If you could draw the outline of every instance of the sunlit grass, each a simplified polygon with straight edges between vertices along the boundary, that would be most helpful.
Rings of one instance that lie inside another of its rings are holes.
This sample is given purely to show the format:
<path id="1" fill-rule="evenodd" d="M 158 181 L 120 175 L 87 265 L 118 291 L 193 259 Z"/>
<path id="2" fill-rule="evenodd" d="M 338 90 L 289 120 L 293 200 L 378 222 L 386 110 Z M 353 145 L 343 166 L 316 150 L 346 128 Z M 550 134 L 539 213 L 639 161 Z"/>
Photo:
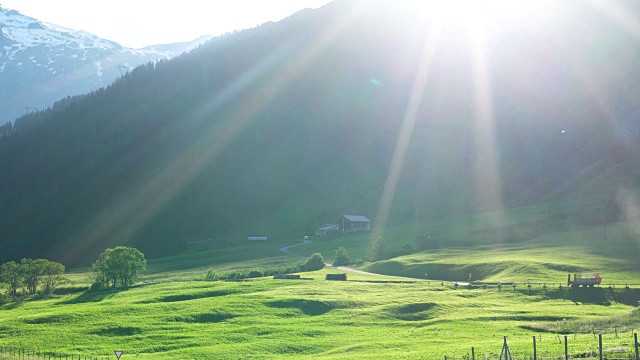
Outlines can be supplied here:
<path id="1" fill-rule="evenodd" d="M 420 282 L 414 283 L 336 282 L 320 280 L 325 272 L 305 274 L 317 280 L 295 281 L 266 279 L 249 282 L 178 282 L 139 286 L 127 290 L 68 295 L 52 299 L 4 305 L 0 312 L 1 344 L 6 345 L 61 353 L 111 356 L 113 349 L 122 349 L 126 354 L 146 358 L 163 359 L 216 357 L 221 358 L 255 357 L 292 358 L 309 357 L 332 358 L 387 358 L 399 355 L 460 358 L 469 353 L 471 345 L 497 356 L 504 335 L 509 335 L 515 344 L 526 344 L 532 335 L 545 335 L 522 326 L 534 323 L 563 321 L 567 319 L 596 319 L 627 314 L 631 306 L 613 302 L 604 305 L 598 297 L 573 298 L 569 291 L 544 293 L 539 289 L 529 294 L 522 290 L 516 291 L 455 288 L 450 284 Z"/>
<path id="2" fill-rule="evenodd" d="M 346 272 L 328 267 L 316 272 L 298 272 L 304 280 L 274 280 L 269 276 L 244 282 L 203 282 L 208 268 L 218 273 L 282 268 L 300 264 L 304 261 L 277 251 L 283 246 L 298 243 L 300 239 L 247 243 L 224 249 L 195 249 L 173 257 L 151 260 L 138 285 L 125 290 L 85 291 L 93 279 L 87 269 L 71 269 L 67 275 L 68 281 L 51 299 L 38 298 L 0 304 L 0 345 L 58 354 L 111 357 L 115 348 L 130 356 L 153 359 L 218 358 L 343 358 L 382 359 L 403 357 L 460 359 L 475 350 L 477 356 L 499 356 L 504 336 L 508 336 L 512 355 L 520 357 L 532 356 L 532 336 L 537 336 L 540 356 L 560 356 L 564 349 L 564 334 L 569 334 L 570 353 L 582 357 L 598 348 L 594 333 L 603 332 L 606 347 L 631 351 L 630 337 L 640 321 L 635 310 L 640 296 L 638 289 L 627 289 L 622 284 L 635 282 L 640 272 L 632 258 L 637 255 L 636 243 L 626 222 L 608 224 L 606 248 L 602 246 L 603 226 L 592 220 L 598 213 L 598 199 L 504 210 L 499 214 L 479 214 L 386 228 L 382 231 L 320 240 L 291 249 L 305 256 L 320 251 L 330 263 L 335 248 L 345 246 L 353 258 L 367 258 L 372 237 L 382 236 L 395 248 L 414 244 L 416 235 L 424 234 L 440 241 L 438 248 L 383 261 L 360 263 L 360 269 L 408 278 L 347 272 L 348 281 L 325 281 L 325 274 Z M 569 289 L 565 285 L 567 273 L 599 271 L 604 280 L 601 289 Z M 455 285 L 454 281 L 467 281 L 470 272 L 473 280 L 519 284 L 513 285 Z"/>

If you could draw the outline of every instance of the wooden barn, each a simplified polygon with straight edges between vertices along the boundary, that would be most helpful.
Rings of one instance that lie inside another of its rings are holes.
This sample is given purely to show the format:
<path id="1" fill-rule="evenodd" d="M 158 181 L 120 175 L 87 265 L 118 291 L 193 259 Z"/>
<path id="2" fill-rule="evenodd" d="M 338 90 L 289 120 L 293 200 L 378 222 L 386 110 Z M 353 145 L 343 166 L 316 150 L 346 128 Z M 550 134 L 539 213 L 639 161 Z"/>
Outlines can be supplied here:
<path id="1" fill-rule="evenodd" d="M 346 233 L 367 230 L 371 230 L 371 221 L 365 217 L 361 215 L 343 215 L 342 220 L 342 231 Z"/>

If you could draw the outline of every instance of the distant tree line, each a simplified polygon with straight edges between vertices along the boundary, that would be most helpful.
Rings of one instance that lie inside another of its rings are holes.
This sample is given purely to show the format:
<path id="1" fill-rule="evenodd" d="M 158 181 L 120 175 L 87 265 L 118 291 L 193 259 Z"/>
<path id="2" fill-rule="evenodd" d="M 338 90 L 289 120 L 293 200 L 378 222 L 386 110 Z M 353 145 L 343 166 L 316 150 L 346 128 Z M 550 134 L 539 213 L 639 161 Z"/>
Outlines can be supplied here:
<path id="1" fill-rule="evenodd" d="M 65 267 L 60 263 L 43 259 L 36 259 L 24 258 L 19 262 L 11 261 L 4 263 L 0 266 L 0 282 L 3 283 L 10 297 L 26 296 L 35 295 L 39 288 L 47 295 L 51 295 L 60 282 L 65 271 Z"/>

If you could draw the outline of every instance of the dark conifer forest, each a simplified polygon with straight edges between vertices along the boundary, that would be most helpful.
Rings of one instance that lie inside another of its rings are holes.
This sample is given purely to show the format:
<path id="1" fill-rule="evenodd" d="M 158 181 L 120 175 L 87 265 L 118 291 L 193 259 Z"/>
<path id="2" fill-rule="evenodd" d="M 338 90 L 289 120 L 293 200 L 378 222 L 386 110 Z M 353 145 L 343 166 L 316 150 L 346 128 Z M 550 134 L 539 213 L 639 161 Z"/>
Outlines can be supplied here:
<path id="1" fill-rule="evenodd" d="M 212 239 L 217 246 L 229 246 L 251 235 L 301 236 L 345 213 L 363 214 L 390 225 L 510 207 L 590 196 L 602 200 L 603 217 L 589 221 L 608 222 L 626 216 L 620 198 L 640 186 L 640 45 L 636 34 L 596 8 L 564 1 L 549 15 L 562 18 L 547 27 L 543 19 L 525 24 L 505 21 L 486 33 L 482 45 L 471 46 L 466 30 L 449 24 L 435 41 L 433 22 L 388 1 L 336 1 L 316 10 L 304 10 L 282 21 L 218 37 L 183 56 L 138 67 L 107 87 L 91 93 L 63 100 L 48 110 L 29 114 L 0 129 L 0 261 L 41 257 L 72 265 L 87 264 L 109 246 L 136 245 L 150 258 L 176 253 L 190 240 Z M 637 16 L 634 2 L 619 2 Z"/>

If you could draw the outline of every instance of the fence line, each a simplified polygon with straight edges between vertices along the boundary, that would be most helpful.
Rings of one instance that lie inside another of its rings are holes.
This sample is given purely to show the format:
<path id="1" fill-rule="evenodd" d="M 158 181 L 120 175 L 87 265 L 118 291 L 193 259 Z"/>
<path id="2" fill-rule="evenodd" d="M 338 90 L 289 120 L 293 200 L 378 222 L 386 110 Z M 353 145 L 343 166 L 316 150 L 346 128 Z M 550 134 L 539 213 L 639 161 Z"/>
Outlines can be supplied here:
<path id="1" fill-rule="evenodd" d="M 0 360 L 107 360 L 110 358 L 73 354 L 66 354 L 29 349 L 19 347 L 5 346 L 0 346 Z"/>
<path id="2" fill-rule="evenodd" d="M 489 359 L 510 360 L 516 359 L 537 360 L 559 360 L 582 359 L 617 360 L 640 360 L 640 347 L 637 332 L 623 336 L 610 334 L 584 334 L 562 335 L 534 336 L 530 339 L 510 339 L 504 335 L 501 351 L 496 352 L 497 347 L 482 346 L 478 347 L 470 347 L 469 352 L 463 355 L 444 356 L 444 360 L 454 360 L 458 359 L 471 360 L 485 360 Z M 13 347 L 0 346 L 0 360 L 105 360 L 104 357 L 73 355 Z"/>
<path id="3" fill-rule="evenodd" d="M 617 360 L 640 360 L 640 346 L 637 333 L 627 334 L 616 337 L 611 334 L 595 334 L 583 334 L 544 336 L 534 336 L 529 339 L 504 337 L 504 344 L 496 343 L 495 347 L 486 345 L 470 347 L 468 351 L 445 356 L 444 360 L 486 360 L 490 359 L 509 360 L 519 359 L 532 360 L 559 360 L 582 359 Z"/>

